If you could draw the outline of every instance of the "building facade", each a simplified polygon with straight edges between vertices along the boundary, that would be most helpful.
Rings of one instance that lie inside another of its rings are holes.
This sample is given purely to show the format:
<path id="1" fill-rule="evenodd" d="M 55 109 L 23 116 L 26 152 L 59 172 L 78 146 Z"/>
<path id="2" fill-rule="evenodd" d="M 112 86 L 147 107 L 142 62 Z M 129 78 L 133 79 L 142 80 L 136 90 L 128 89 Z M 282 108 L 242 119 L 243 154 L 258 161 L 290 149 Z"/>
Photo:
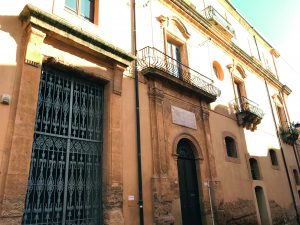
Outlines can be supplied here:
<path id="1" fill-rule="evenodd" d="M 300 190 L 298 132 L 289 115 L 285 100 L 292 91 L 279 80 L 285 73 L 277 69 L 278 52 L 245 20 L 227 0 L 152 0 L 148 1 L 86 0 L 55 0 L 47 2 L 22 0 L 1 6 L 0 52 L 0 92 L 1 96 L 0 113 L 0 225 L 17 224 L 154 224 L 177 225 L 222 224 L 259 224 L 263 225 L 299 224 Z"/>

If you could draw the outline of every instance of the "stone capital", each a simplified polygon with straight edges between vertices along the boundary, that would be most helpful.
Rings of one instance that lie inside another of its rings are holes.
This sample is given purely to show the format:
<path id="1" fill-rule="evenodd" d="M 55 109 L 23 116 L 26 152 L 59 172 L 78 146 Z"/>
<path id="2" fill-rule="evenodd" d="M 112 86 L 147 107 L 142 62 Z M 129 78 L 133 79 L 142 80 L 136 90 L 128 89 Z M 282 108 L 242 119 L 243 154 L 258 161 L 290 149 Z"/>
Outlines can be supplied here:
<path id="1" fill-rule="evenodd" d="M 25 63 L 31 65 L 35 67 L 37 67 L 41 66 L 43 58 L 42 51 L 42 47 L 46 34 L 39 30 L 35 28 L 30 25 L 29 24 L 26 28 L 26 35 L 28 36 L 28 40 L 25 57 Z"/>
<path id="2" fill-rule="evenodd" d="M 162 101 L 164 98 L 164 91 L 156 87 L 149 87 L 149 97 L 154 99 Z"/>
<path id="3" fill-rule="evenodd" d="M 113 92 L 116 94 L 121 95 L 122 91 L 122 86 L 123 74 L 126 68 L 127 67 L 123 67 L 125 66 L 119 64 L 115 64 L 114 66 L 114 70 L 113 85 Z"/>
<path id="4" fill-rule="evenodd" d="M 166 28 L 168 26 L 169 22 L 169 21 L 168 17 L 166 17 L 162 15 L 160 16 L 158 16 L 157 19 L 160 23 L 161 27 L 162 28 Z"/>
<path id="5" fill-rule="evenodd" d="M 202 119 L 204 120 L 208 120 L 209 118 L 209 109 L 207 104 L 203 102 L 202 101 L 200 111 Z"/>

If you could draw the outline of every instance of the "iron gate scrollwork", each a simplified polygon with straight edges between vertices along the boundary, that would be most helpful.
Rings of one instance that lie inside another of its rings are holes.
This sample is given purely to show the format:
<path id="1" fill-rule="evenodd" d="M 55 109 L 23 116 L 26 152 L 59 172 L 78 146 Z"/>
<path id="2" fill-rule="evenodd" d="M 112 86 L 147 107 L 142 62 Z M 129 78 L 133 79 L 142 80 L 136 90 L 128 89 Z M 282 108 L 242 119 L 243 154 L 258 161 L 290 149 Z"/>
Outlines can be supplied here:
<path id="1" fill-rule="evenodd" d="M 25 209 L 22 224 L 25 225 L 33 224 L 46 225 L 50 224 L 69 225 L 73 224 L 88 225 L 101 224 L 101 165 L 103 110 L 103 86 L 69 76 L 67 74 L 51 67 L 44 66 L 42 70 L 39 92 L 39 96 L 37 108 L 34 138 L 27 194 L 25 202 Z"/>

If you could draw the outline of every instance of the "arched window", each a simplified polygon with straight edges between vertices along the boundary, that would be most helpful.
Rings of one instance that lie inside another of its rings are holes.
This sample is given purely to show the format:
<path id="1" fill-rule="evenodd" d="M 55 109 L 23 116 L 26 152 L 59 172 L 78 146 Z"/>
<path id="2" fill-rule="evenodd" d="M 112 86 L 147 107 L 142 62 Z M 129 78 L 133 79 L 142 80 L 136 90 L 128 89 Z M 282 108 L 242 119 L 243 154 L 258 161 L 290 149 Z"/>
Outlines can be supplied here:
<path id="1" fill-rule="evenodd" d="M 224 73 L 222 68 L 219 62 L 215 61 L 213 61 L 213 65 L 212 63 L 214 73 L 218 79 L 222 81 L 223 79 L 224 81 Z"/>
<path id="2" fill-rule="evenodd" d="M 300 185 L 300 181 L 298 171 L 295 169 L 293 169 L 293 173 L 296 185 Z"/>
<path id="3" fill-rule="evenodd" d="M 268 151 L 270 152 L 269 153 L 272 166 L 278 166 L 279 165 L 278 162 L 276 152 L 272 149 Z"/>
<path id="4" fill-rule="evenodd" d="M 255 180 L 260 180 L 261 178 L 260 174 L 257 160 L 253 158 L 250 158 L 249 161 L 251 171 L 252 179 Z"/>
<path id="5" fill-rule="evenodd" d="M 237 158 L 237 151 L 235 141 L 232 137 L 227 136 L 225 137 L 225 141 L 227 156 L 230 157 Z"/>

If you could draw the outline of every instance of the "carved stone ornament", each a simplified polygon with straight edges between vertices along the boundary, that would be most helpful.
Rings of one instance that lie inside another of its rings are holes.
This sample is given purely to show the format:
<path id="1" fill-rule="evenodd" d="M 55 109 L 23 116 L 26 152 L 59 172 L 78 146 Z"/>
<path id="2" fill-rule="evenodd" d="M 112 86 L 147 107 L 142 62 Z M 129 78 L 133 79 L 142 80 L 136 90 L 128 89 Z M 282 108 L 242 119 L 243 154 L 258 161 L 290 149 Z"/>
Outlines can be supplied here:
<path id="1" fill-rule="evenodd" d="M 163 90 L 159 89 L 156 87 L 150 87 L 149 90 L 149 97 L 151 97 L 159 100 L 163 100 L 164 96 L 164 94 Z"/>
<path id="2" fill-rule="evenodd" d="M 25 63 L 36 67 L 40 66 L 42 64 L 43 56 L 41 52 L 41 50 L 43 43 L 44 39 L 46 36 L 46 34 L 30 26 L 27 28 L 27 32 L 29 35 L 29 39 L 26 51 L 25 59 Z"/>
<path id="3" fill-rule="evenodd" d="M 209 118 L 209 109 L 206 103 L 204 102 L 201 103 L 201 108 L 200 112 L 203 120 L 208 120 Z"/>

